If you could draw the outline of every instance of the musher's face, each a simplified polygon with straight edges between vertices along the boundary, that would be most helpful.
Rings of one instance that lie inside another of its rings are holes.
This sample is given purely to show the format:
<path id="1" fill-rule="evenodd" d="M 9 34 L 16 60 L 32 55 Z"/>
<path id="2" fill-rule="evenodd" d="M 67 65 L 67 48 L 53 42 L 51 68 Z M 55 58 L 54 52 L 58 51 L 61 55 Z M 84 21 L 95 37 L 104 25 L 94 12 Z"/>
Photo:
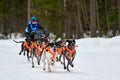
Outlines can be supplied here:
<path id="1" fill-rule="evenodd" d="M 37 21 L 32 21 L 32 24 L 35 25 Z"/>

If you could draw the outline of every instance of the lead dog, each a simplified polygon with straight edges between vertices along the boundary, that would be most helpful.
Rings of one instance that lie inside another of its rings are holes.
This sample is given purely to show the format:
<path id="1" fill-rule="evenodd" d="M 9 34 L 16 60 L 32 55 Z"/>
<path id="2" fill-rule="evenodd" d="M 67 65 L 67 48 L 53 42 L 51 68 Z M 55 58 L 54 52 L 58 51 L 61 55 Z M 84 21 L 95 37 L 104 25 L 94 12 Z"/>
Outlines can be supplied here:
<path id="1" fill-rule="evenodd" d="M 68 42 L 67 46 L 65 47 L 64 56 L 64 69 L 68 69 L 66 70 L 70 72 L 69 68 L 69 64 L 71 67 L 74 67 L 73 62 L 74 59 L 76 54 L 75 43 L 76 43 L 74 39 L 70 40 L 66 40 L 66 42 Z M 66 65 L 65 58 L 67 62 L 67 63 Z"/>
<path id="2" fill-rule="evenodd" d="M 43 70 L 46 70 L 46 63 L 47 61 L 48 71 L 51 72 L 52 72 L 51 67 L 53 67 L 53 66 L 55 62 L 55 56 L 56 58 L 55 49 L 55 43 L 48 43 L 45 48 L 43 52 Z"/>

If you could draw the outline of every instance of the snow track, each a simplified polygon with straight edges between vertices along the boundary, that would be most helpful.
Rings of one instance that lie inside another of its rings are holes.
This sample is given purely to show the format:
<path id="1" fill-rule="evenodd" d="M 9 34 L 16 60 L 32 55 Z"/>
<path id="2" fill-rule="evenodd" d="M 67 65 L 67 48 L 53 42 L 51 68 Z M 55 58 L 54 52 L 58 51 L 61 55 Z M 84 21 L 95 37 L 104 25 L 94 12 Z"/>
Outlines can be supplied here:
<path id="1" fill-rule="evenodd" d="M 0 40 L 0 80 L 120 80 L 120 36 L 109 39 L 99 38 L 89 38 L 77 40 L 77 45 L 80 46 L 76 48 L 77 50 L 77 54 L 74 61 L 74 68 L 70 68 L 71 72 L 67 72 L 67 71 L 63 69 L 63 67 L 60 63 L 56 63 L 55 65 L 52 73 L 45 71 L 43 71 L 42 65 L 38 66 L 40 65 L 35 64 L 35 68 L 33 68 L 31 67 L 31 63 L 28 62 L 26 56 L 24 57 L 23 55 L 19 56 L 18 54 L 20 50 L 20 44 L 15 43 L 11 40 Z"/>

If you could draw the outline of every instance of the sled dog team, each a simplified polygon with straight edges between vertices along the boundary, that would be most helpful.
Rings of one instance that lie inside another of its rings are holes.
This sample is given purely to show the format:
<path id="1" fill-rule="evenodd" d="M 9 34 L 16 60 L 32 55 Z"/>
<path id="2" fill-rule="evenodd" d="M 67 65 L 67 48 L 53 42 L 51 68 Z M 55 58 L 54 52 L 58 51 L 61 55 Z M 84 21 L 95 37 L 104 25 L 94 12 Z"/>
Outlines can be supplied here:
<path id="1" fill-rule="evenodd" d="M 46 38 L 42 38 L 37 40 L 36 39 L 33 43 L 32 41 L 28 43 L 25 39 L 25 41 L 21 41 L 19 42 L 14 40 L 14 42 L 18 43 L 22 43 L 21 45 L 21 49 L 19 53 L 20 56 L 23 51 L 24 55 L 28 55 L 27 56 L 28 61 L 32 61 L 32 68 L 34 68 L 34 64 L 35 60 L 34 62 L 35 59 L 33 58 L 36 58 L 38 66 L 39 65 L 40 65 L 41 60 L 43 63 L 43 70 L 46 70 L 46 65 L 47 67 L 49 72 L 53 71 L 51 69 L 54 65 L 56 62 L 60 62 L 63 65 L 64 69 L 67 69 L 67 71 L 71 71 L 69 70 L 69 66 L 74 67 L 73 61 L 75 57 L 76 53 L 76 48 L 75 50 L 76 44 L 75 46 L 76 42 L 74 39 L 62 40 L 55 42 L 51 42 L 47 39 Z"/>

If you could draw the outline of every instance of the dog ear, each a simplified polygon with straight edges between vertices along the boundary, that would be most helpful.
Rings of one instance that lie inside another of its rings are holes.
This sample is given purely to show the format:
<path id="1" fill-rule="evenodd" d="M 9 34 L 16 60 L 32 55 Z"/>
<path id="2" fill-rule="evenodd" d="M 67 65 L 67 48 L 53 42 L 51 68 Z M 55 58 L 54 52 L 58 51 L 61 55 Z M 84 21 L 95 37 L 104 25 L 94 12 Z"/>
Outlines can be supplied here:
<path id="1" fill-rule="evenodd" d="M 55 43 L 54 42 L 50 42 L 52 43 L 49 43 L 49 46 L 53 47 Z"/>
<path id="2" fill-rule="evenodd" d="M 76 44 L 75 38 L 74 40 L 73 38 L 73 43 Z"/>
<path id="3" fill-rule="evenodd" d="M 58 44 L 59 43 L 55 42 L 55 45 L 58 46 Z"/>
<path id="4" fill-rule="evenodd" d="M 29 39 L 25 39 L 26 42 L 29 42 Z"/>

